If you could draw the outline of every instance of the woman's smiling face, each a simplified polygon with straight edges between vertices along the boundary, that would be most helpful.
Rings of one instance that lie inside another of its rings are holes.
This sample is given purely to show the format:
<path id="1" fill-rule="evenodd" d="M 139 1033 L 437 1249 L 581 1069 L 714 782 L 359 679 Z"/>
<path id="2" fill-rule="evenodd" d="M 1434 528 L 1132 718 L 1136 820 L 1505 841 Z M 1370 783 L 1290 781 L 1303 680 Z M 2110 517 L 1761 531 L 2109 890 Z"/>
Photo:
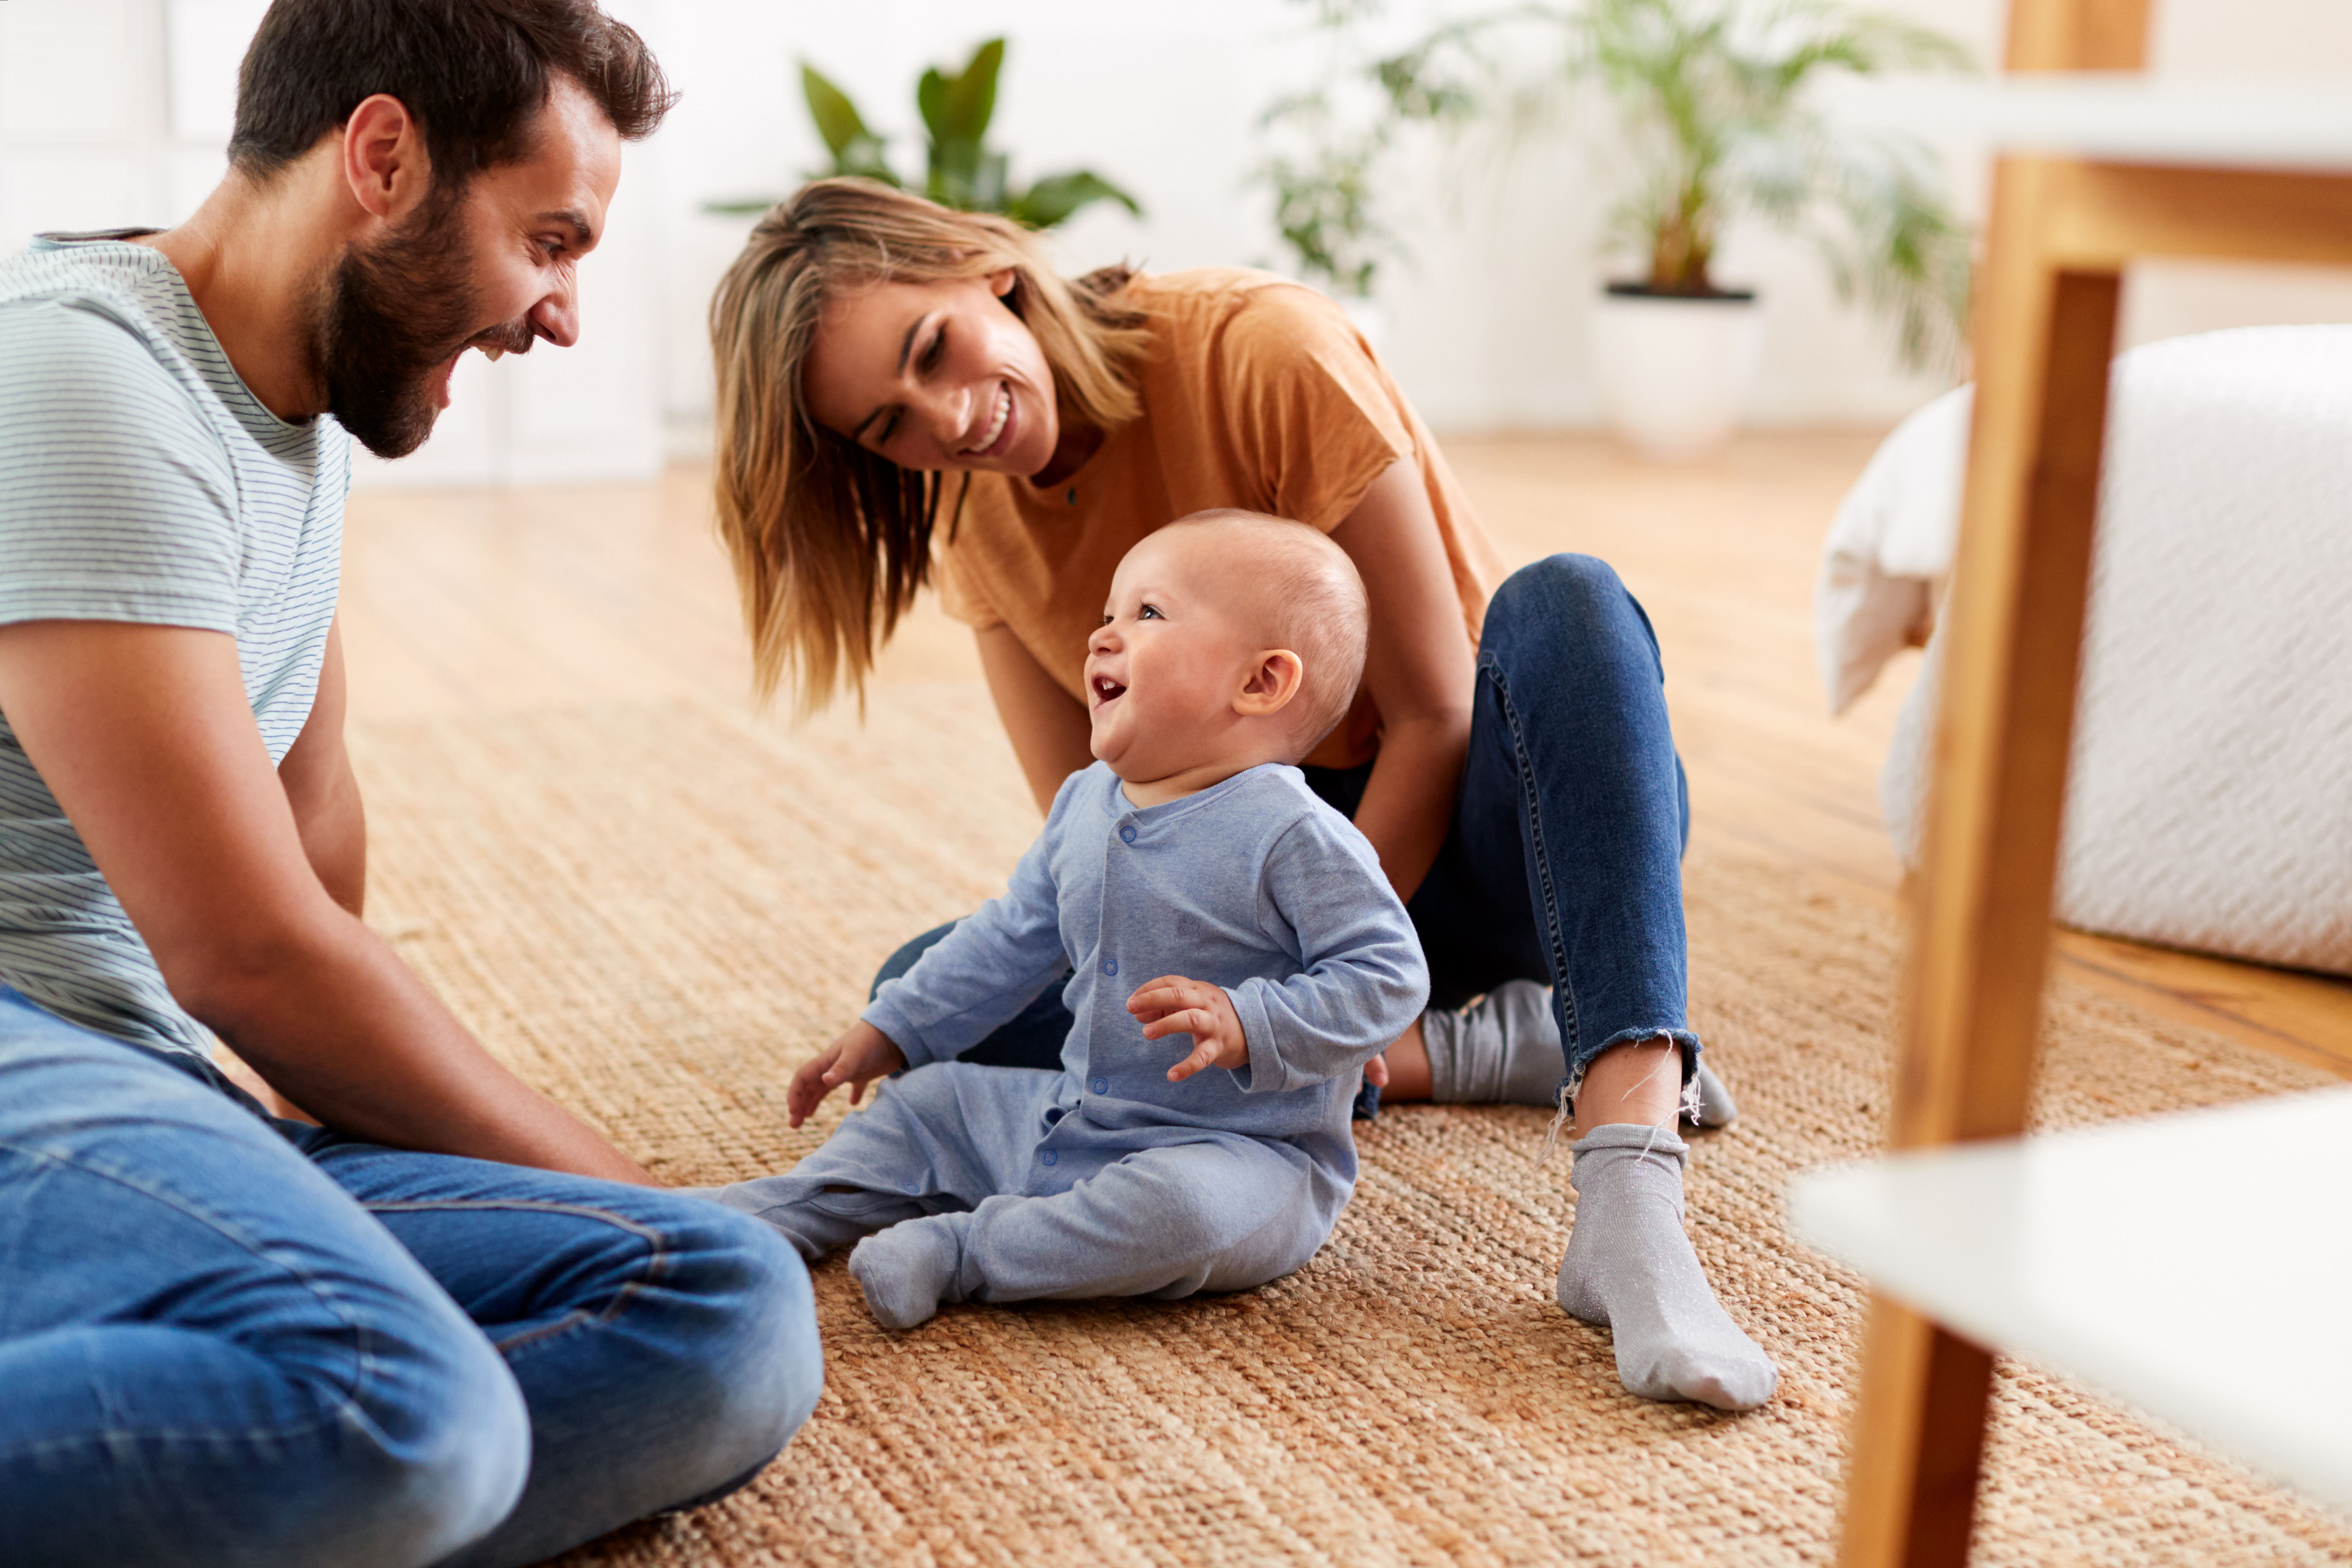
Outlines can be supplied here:
<path id="1" fill-rule="evenodd" d="M 1051 374 L 1036 338 L 999 296 L 1013 282 L 1010 269 L 988 276 L 944 282 L 885 282 L 835 300 L 821 320 L 805 367 L 803 395 L 818 424 L 909 470 L 996 470 L 1024 478 L 1037 474 L 1052 461 L 1060 434 Z"/>

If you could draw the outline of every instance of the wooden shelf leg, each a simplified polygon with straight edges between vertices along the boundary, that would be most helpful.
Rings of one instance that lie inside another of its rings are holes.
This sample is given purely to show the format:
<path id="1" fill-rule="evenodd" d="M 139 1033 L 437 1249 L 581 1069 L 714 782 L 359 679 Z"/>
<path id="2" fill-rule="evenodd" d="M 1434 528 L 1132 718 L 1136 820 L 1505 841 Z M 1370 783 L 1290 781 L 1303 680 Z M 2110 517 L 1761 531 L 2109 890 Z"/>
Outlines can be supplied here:
<path id="1" fill-rule="evenodd" d="M 2021 1131 L 2032 1075 L 2091 549 L 2119 277 L 2055 270 L 2040 249 L 2054 208 L 2045 168 L 2009 159 L 1999 169 L 1979 303 L 1977 400 L 1922 874 L 1914 879 L 1912 934 L 1891 1141 L 1897 1149 Z M 1888 1299 L 1875 1298 L 1867 1333 L 1841 1555 L 1842 1568 L 1960 1568 L 1969 1555 L 1992 1357 Z M 2147 0 L 2013 0 L 2008 53 L 2010 69 L 2139 69 L 2147 35 Z"/>
<path id="2" fill-rule="evenodd" d="M 1886 1298 L 1874 1297 L 1865 1343 L 1867 1371 L 1850 1472 L 1849 1499 L 1881 1499 L 1893 1505 L 1863 1510 L 1850 1503 L 1842 1563 L 1903 1563 L 1908 1568 L 1962 1568 L 1968 1557 L 1983 1435 L 1982 1418 L 1990 1385 L 1992 1356 Z"/>
<path id="3" fill-rule="evenodd" d="M 2053 208 L 2050 166 L 2009 159 L 1998 170 L 1978 342 L 1979 383 L 1962 533 L 1956 571 L 1922 874 L 1916 880 L 1891 1143 L 1908 1149 L 2021 1132 L 2032 1079 L 2097 491 L 2108 371 L 2120 286 L 2116 274 L 2060 271 L 2039 248 Z M 1856 1421 L 1843 1568 L 1949 1568 L 1965 1562 L 1990 1373 L 1990 1357 L 1897 1306 L 1882 1302 L 1874 1310 Z"/>

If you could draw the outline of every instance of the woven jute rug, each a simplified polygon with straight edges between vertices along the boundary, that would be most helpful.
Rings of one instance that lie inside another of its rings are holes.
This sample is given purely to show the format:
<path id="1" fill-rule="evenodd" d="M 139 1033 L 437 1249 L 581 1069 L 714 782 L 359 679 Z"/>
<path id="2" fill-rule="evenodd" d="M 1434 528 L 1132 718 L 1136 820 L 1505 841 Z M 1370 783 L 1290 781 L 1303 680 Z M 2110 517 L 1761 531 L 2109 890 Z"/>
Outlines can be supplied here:
<path id="1" fill-rule="evenodd" d="M 1399 1108 L 1360 1131 L 1363 1179 L 1330 1245 L 1298 1275 L 1246 1295 L 1181 1302 L 953 1308 L 908 1335 L 879 1332 L 836 1258 L 816 1270 L 829 1383 L 815 1417 L 753 1487 L 716 1506 L 614 1535 L 566 1559 L 572 1564 L 1830 1563 L 1833 1554 L 1864 1294 L 1857 1281 L 1784 1235 L 1780 1193 L 1792 1171 L 1871 1152 L 1882 1128 L 1898 935 L 1890 920 L 1775 868 L 1712 857 L 1687 867 L 1695 1022 L 1745 1110 L 1737 1125 L 1697 1141 L 1689 1184 L 1692 1234 L 1718 1291 L 1783 1371 L 1779 1397 L 1745 1417 L 1634 1401 L 1617 1389 L 1607 1335 L 1565 1319 L 1550 1297 L 1574 1203 L 1562 1164 L 1531 1168 L 1547 1118 L 1532 1109 Z M 897 943 L 992 894 L 1037 823 L 982 690 L 947 684 L 884 690 L 863 729 L 846 716 L 790 732 L 696 704 L 551 711 L 368 729 L 354 736 L 373 829 L 372 919 L 497 1052 L 675 1183 L 711 1183 L 791 1166 L 843 1113 L 787 1131 L 782 1096 L 790 1070 L 853 1018 L 875 966 Z M 2173 1441 L 2073 1385 L 2003 1364 L 1977 1559 L 1990 1564 L 2342 1563 L 2352 1559 L 2352 1527 Z M 2062 985 L 2053 994 L 2039 1114 L 2054 1126 L 2315 1086 L 2308 1072 Z"/>

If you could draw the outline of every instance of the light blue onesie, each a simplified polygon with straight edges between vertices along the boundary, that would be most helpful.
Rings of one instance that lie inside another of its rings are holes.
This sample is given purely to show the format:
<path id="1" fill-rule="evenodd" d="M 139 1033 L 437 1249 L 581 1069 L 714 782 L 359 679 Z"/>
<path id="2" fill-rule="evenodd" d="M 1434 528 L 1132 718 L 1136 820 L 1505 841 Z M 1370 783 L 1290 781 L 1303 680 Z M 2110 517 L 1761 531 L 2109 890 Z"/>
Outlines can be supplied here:
<path id="1" fill-rule="evenodd" d="M 777 1226 L 811 1259 L 899 1221 L 938 1215 L 956 1229 L 961 1263 L 948 1300 L 1074 1299 L 1244 1289 L 1296 1270 L 1320 1247 L 1352 1191 L 1357 1167 L 1349 1119 L 1359 1068 L 1405 1031 L 1427 1000 L 1427 969 L 1411 922 L 1360 832 L 1310 792 L 1296 767 L 1265 763 L 1194 795 L 1150 808 L 1133 807 L 1108 766 L 1098 763 L 1064 784 L 1042 835 L 1015 868 L 1009 888 L 931 948 L 905 977 L 886 984 L 863 1016 L 901 1047 L 911 1066 L 790 1173 L 740 1183 L 709 1194 Z M 1169 1082 L 1166 1072 L 1192 1048 L 1190 1036 L 1148 1041 L 1125 1003 L 1144 982 L 1175 973 L 1223 987 L 1244 1026 L 1250 1062 Z M 1075 1019 L 1057 1073 L 954 1061 L 1067 973 L 1063 996 Z"/>

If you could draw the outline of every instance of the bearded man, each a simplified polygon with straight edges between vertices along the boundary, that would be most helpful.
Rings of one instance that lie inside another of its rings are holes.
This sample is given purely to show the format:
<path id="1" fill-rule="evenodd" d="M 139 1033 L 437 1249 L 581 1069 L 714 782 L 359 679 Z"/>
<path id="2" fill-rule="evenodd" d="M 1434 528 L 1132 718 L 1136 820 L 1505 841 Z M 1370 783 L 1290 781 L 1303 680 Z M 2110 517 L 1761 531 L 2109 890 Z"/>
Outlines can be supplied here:
<path id="1" fill-rule="evenodd" d="M 772 1231 L 713 1205 L 657 1191 L 629 1156 L 501 1068 L 361 921 L 365 829 L 342 738 L 343 667 L 333 620 L 350 435 L 385 458 L 412 452 L 429 434 L 458 355 L 575 341 L 575 268 L 598 240 L 627 141 L 651 132 L 673 97 L 643 41 L 584 0 L 277 0 L 243 61 L 229 176 L 189 223 L 169 232 L 47 237 L 0 267 L 0 1552 L 12 1563 L 526 1563 L 636 1518 L 730 1490 L 772 1458 L 815 1404 L 822 1372 L 806 1273 Z M 215 1036 L 323 1125 L 275 1119 L 213 1066 Z"/>

